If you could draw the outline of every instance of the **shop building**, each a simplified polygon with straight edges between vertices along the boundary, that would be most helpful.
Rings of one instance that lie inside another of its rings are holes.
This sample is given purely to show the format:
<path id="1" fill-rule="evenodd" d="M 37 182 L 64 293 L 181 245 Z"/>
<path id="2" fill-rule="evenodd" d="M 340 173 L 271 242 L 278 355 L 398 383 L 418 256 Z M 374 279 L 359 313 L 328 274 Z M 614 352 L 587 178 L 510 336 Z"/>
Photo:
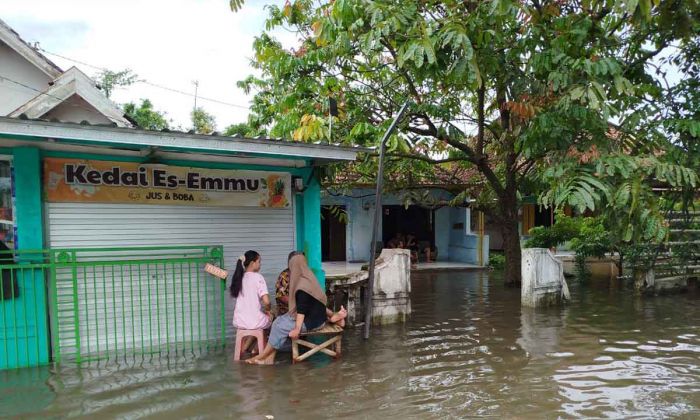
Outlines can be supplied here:
<path id="1" fill-rule="evenodd" d="M 288 252 L 303 249 L 320 282 L 324 281 L 321 263 L 321 188 L 314 174 L 315 167 L 333 162 L 354 160 L 358 150 L 328 145 L 296 143 L 266 139 L 248 139 L 166 132 L 153 132 L 128 128 L 84 125 L 0 117 L 0 185 L 2 189 L 3 237 L 7 245 L 19 252 L 33 250 L 83 249 L 196 246 L 223 245 L 223 264 L 230 268 L 235 266 L 238 256 L 250 248 L 259 251 L 263 258 L 263 274 L 272 286 L 279 271 L 286 267 Z M 34 358 L 23 365 L 46 363 L 49 359 L 49 312 L 55 313 L 44 291 L 51 289 L 51 279 L 37 275 L 26 278 L 13 274 L 12 284 L 4 285 L 0 322 L 0 349 L 27 346 L 38 349 Z M 89 322 L 93 303 L 102 300 L 87 295 L 97 290 L 78 285 L 74 290 L 74 305 L 82 321 Z M 116 277 L 86 274 L 80 281 L 97 281 L 109 294 Z M 101 337 L 88 327 L 80 326 L 84 346 L 99 346 Z M 123 274 L 115 291 L 118 295 L 134 287 Z M 126 303 L 117 297 L 113 319 L 129 316 L 128 310 L 119 313 L 118 308 Z M 226 329 L 230 331 L 231 299 L 226 295 Z M 186 294 L 172 304 L 177 305 L 189 299 Z M 86 345 L 85 340 L 91 333 L 95 341 Z M 144 304 L 137 312 L 154 310 Z M 13 296 L 12 287 L 18 287 L 18 297 Z M 15 333 L 29 330 L 31 337 Z"/>

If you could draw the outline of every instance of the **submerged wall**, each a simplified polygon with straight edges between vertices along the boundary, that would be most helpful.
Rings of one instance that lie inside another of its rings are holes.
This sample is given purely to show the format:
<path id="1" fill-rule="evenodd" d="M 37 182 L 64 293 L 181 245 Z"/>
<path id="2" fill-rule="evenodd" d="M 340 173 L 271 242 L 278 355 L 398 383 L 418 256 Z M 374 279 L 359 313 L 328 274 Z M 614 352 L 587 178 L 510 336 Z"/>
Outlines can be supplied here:
<path id="1" fill-rule="evenodd" d="M 549 249 L 541 248 L 528 248 L 522 250 L 522 259 L 521 272 L 522 276 L 521 295 L 521 302 L 522 306 L 531 307 L 545 307 L 560 304 L 565 300 L 570 299 L 568 287 L 564 278 L 563 263 L 557 259 Z"/>

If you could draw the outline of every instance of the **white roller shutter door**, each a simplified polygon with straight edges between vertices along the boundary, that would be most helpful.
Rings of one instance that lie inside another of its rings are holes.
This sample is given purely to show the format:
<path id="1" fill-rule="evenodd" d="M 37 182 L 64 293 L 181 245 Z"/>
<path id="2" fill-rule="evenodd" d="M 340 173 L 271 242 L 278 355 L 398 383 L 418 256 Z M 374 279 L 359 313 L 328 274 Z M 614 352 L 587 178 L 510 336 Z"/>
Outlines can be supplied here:
<path id="1" fill-rule="evenodd" d="M 191 245 L 223 245 L 226 268 L 233 269 L 239 255 L 249 249 L 260 252 L 263 259 L 262 273 L 266 278 L 272 302 L 274 299 L 274 285 L 278 272 L 286 266 L 288 253 L 295 249 L 295 217 L 292 209 L 272 209 L 245 207 L 238 208 L 116 204 L 70 203 L 46 203 L 46 210 L 48 245 L 52 248 L 74 248 Z M 227 314 L 228 336 L 232 331 L 231 325 L 233 301 L 227 291 Z"/>

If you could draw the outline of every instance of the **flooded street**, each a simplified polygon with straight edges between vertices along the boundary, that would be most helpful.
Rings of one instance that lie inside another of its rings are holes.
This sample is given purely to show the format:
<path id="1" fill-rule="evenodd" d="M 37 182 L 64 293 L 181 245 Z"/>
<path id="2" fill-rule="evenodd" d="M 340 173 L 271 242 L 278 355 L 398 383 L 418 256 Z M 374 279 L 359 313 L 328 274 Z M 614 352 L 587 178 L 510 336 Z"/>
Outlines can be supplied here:
<path id="1" fill-rule="evenodd" d="M 8 416 L 47 417 L 137 417 L 176 418 L 202 416 L 236 418 L 350 418 L 458 418 L 478 416 L 533 418 L 580 417 L 700 417 L 700 323 L 699 294 L 694 291 L 683 295 L 640 299 L 603 281 L 582 285 L 571 283 L 573 302 L 565 308 L 534 312 L 520 308 L 519 291 L 504 288 L 498 274 L 477 272 L 414 274 L 412 295 L 413 315 L 407 324 L 373 329 L 373 338 L 365 343 L 358 328 L 345 333 L 342 360 L 334 362 L 324 356 L 314 356 L 311 361 L 292 366 L 287 355 L 279 355 L 276 368 L 233 364 L 230 347 L 223 353 L 165 359 L 140 360 L 119 366 L 21 370 L 0 373 L 0 414 Z"/>

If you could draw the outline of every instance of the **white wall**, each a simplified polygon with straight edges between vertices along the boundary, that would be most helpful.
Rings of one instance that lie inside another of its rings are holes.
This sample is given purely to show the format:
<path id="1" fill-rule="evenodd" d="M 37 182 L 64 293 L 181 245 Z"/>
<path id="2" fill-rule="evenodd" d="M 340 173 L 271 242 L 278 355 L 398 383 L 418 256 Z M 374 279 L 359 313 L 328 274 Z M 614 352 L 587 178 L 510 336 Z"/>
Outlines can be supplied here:
<path id="1" fill-rule="evenodd" d="M 74 95 L 41 117 L 44 119 L 57 119 L 61 121 L 79 123 L 83 121 L 87 121 L 92 124 L 110 124 L 113 122 L 101 114 L 88 103 L 78 96 Z"/>
<path id="2" fill-rule="evenodd" d="M 16 52 L 4 43 L 0 42 L 0 76 L 7 78 L 31 87 L 40 91 L 44 91 L 49 87 L 48 82 L 52 79 L 35 67 Z M 12 112 L 31 99 L 39 94 L 39 93 L 28 88 L 20 86 L 15 83 L 0 78 L 0 115 L 5 116 Z"/>

